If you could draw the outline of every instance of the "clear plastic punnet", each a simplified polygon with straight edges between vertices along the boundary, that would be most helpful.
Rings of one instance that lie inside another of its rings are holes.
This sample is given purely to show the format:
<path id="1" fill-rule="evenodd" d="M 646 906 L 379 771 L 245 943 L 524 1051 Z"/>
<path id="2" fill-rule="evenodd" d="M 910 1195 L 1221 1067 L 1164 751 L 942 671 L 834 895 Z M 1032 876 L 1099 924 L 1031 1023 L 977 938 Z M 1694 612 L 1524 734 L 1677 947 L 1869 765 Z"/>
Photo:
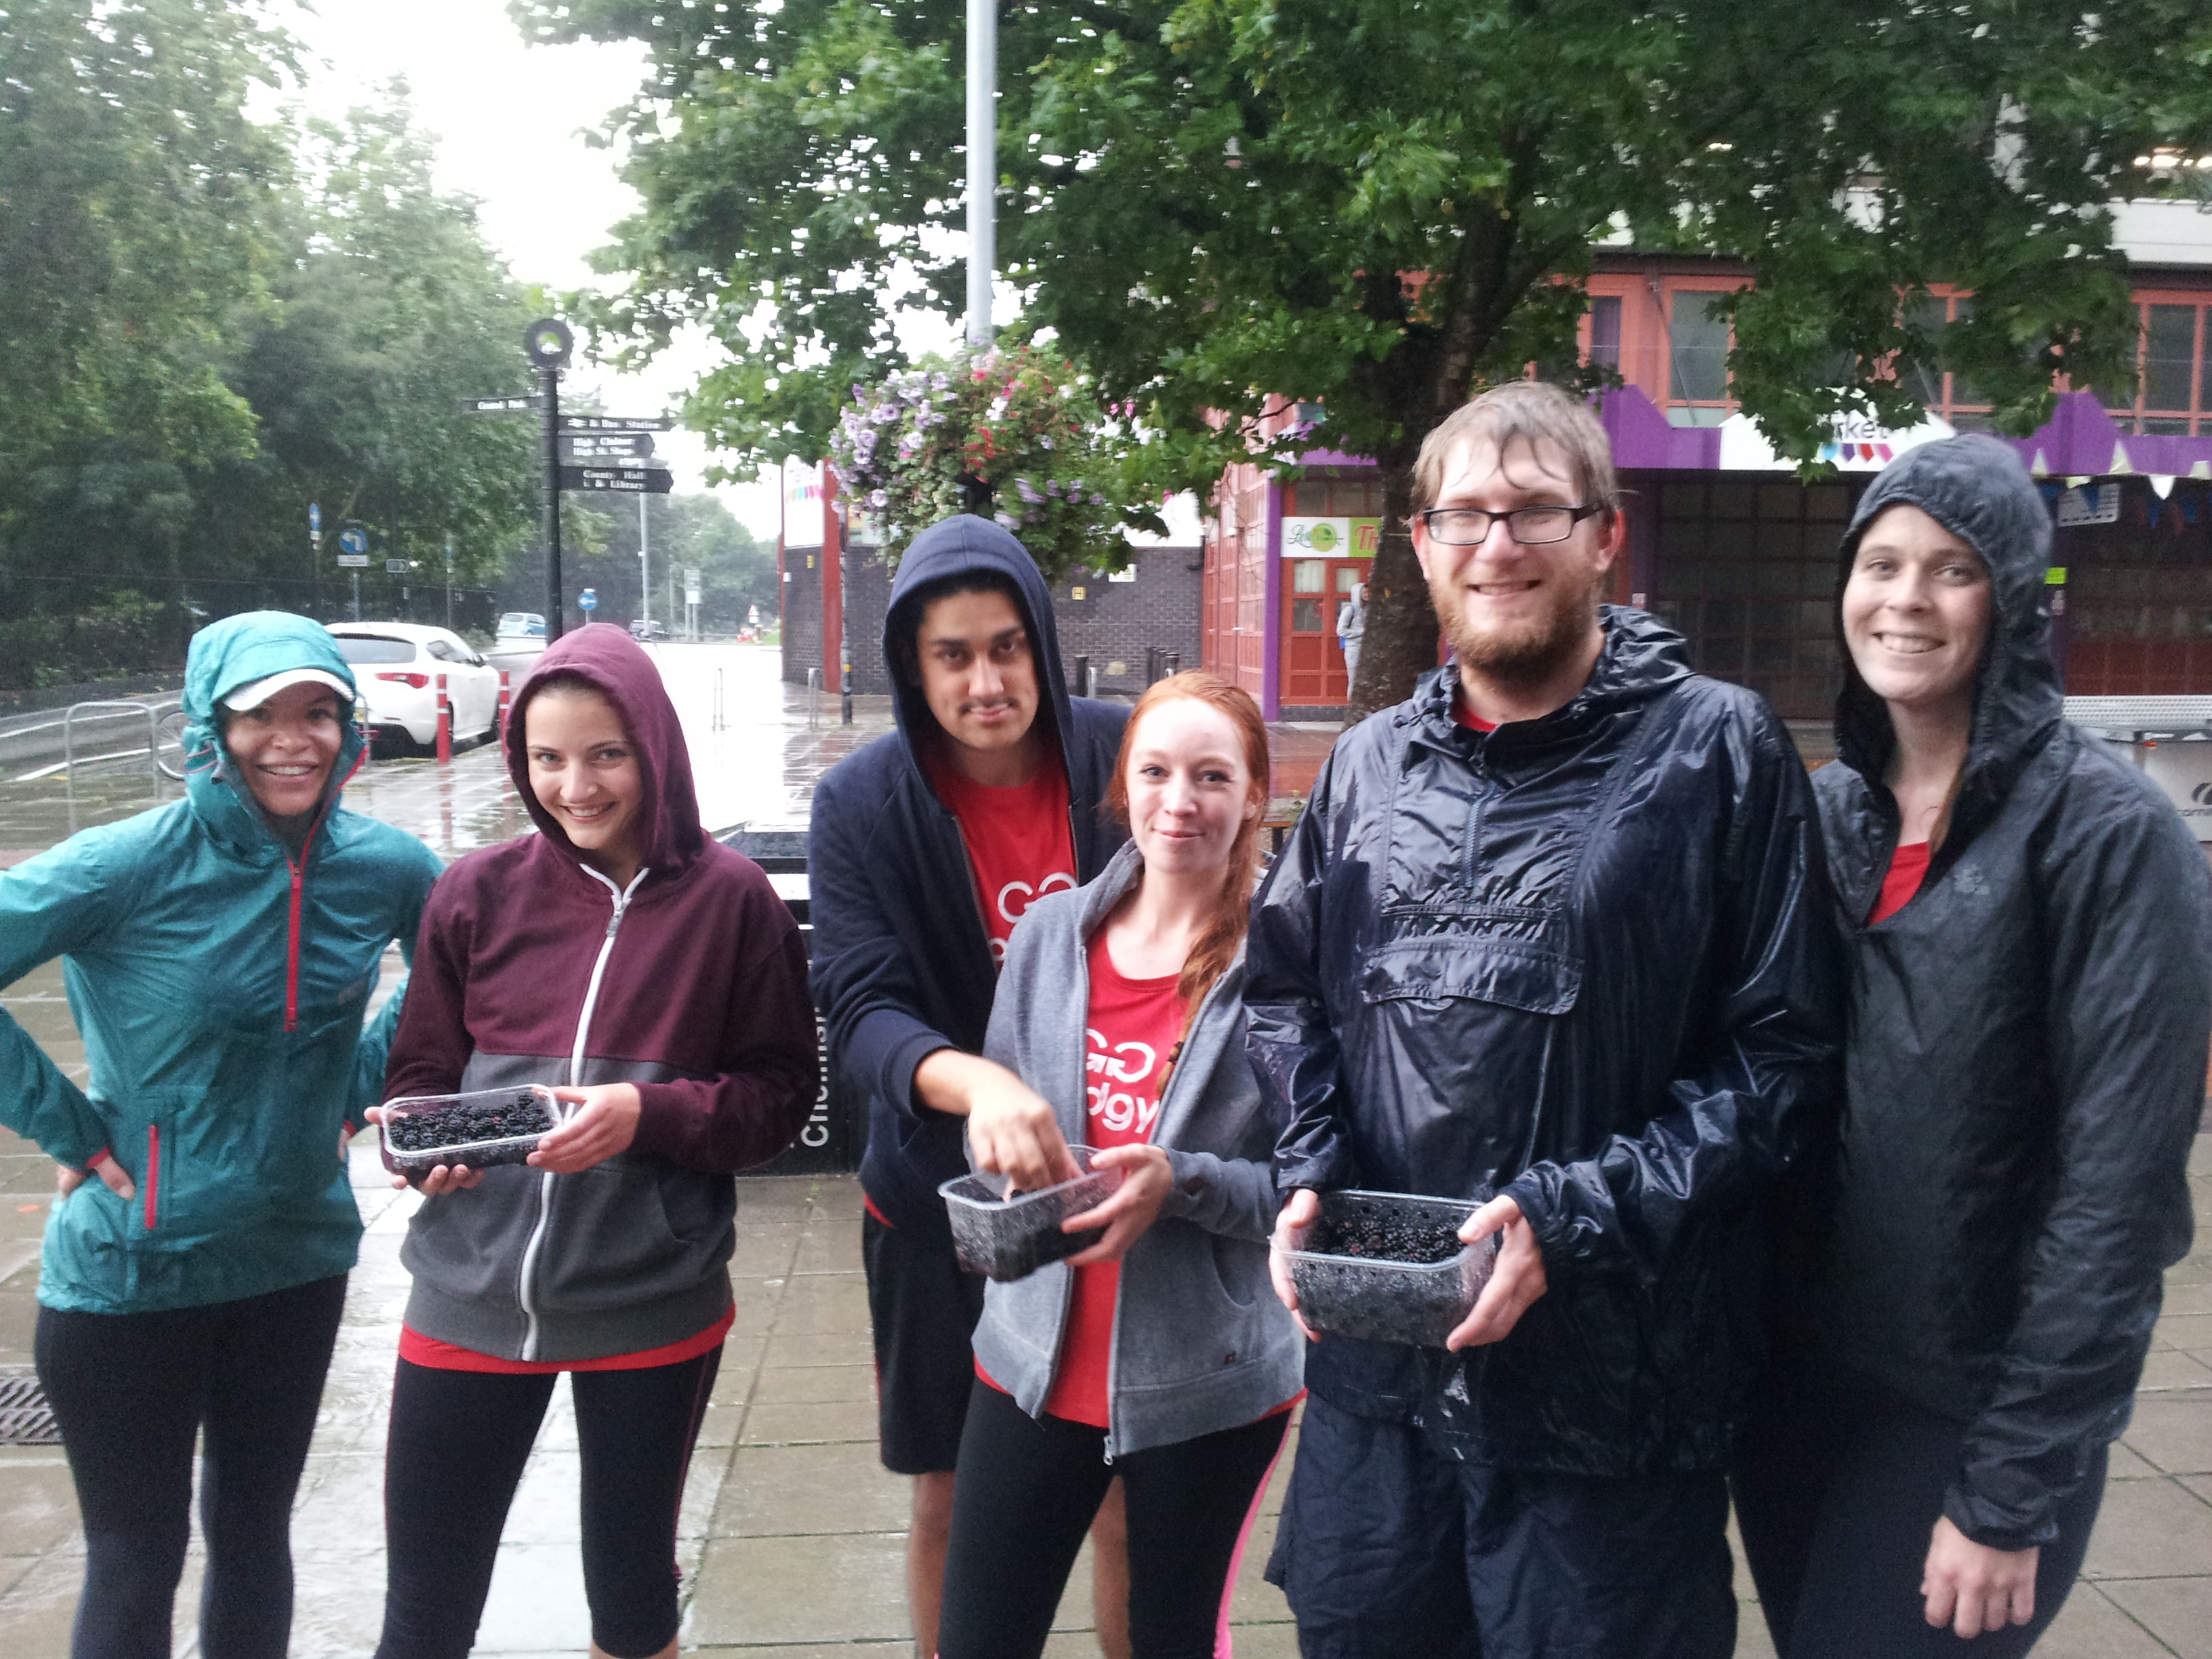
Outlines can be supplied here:
<path id="1" fill-rule="evenodd" d="M 441 1164 L 483 1168 L 525 1162 L 543 1135 L 556 1126 L 564 1114 L 548 1090 L 534 1085 L 395 1099 L 384 1103 L 385 1121 L 380 1127 L 382 1161 L 396 1175 L 424 1175 Z"/>
<path id="2" fill-rule="evenodd" d="M 1080 1252 L 1103 1237 L 1103 1228 L 1066 1234 L 1060 1230 L 1064 1219 L 1095 1207 L 1120 1187 L 1124 1172 L 1120 1167 L 1092 1168 L 1093 1149 L 1078 1145 L 1069 1148 L 1084 1174 L 1054 1186 L 1008 1196 L 1006 1176 L 979 1172 L 944 1182 L 939 1189 L 945 1202 L 958 1260 L 962 1267 L 1004 1283 L 1021 1279 L 1044 1265 Z"/>
<path id="3" fill-rule="evenodd" d="M 1494 1266 L 1498 1242 L 1495 1233 L 1474 1246 L 1460 1243 L 1456 1231 L 1490 1194 L 1461 1200 L 1356 1189 L 1323 1194 L 1319 1218 L 1291 1237 L 1297 1247 L 1285 1249 L 1302 1317 L 1313 1329 L 1364 1339 L 1442 1349 L 1449 1334 L 1471 1311 Z"/>

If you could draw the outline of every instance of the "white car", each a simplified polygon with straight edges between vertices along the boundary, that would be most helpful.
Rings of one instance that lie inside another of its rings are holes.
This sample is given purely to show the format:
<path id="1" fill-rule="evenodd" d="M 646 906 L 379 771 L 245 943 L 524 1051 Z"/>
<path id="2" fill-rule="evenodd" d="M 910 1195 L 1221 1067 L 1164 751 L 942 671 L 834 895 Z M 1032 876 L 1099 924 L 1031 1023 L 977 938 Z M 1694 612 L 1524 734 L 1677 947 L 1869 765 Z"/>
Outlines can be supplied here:
<path id="1" fill-rule="evenodd" d="M 396 622 L 337 623 L 329 625 L 368 704 L 369 726 L 380 735 L 404 735 L 418 746 L 435 744 L 437 717 L 437 676 L 444 675 L 452 709 L 454 741 L 477 736 L 493 737 L 498 713 L 500 673 L 454 632 L 434 626 Z"/>

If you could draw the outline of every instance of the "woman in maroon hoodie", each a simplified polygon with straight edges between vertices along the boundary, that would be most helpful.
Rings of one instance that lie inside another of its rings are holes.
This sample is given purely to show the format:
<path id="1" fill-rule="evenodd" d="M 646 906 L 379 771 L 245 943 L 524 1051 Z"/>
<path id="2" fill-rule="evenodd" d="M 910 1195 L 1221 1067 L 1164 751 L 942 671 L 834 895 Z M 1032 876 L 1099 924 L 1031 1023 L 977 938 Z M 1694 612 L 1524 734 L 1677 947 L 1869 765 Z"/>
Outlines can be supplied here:
<path id="1" fill-rule="evenodd" d="M 678 1624 L 674 1530 L 685 1468 L 733 1311 L 726 1262 L 734 1247 L 735 1171 L 766 1160 L 789 1144 L 810 1111 L 817 1087 L 817 1040 L 798 930 L 757 866 L 702 833 L 681 728 L 652 659 L 620 629 L 599 624 L 571 634 L 546 651 L 520 690 L 505 735 L 509 770 L 540 833 L 463 858 L 432 889 L 385 1091 L 386 1099 L 530 1084 L 554 1086 L 568 1115 L 522 1166 L 432 1171 L 401 1255 L 414 1277 L 397 1369 L 387 1464 L 388 1595 L 380 1659 L 461 1659 L 473 1642 L 506 1514 L 559 1371 L 571 1372 L 581 1455 L 583 1555 L 595 1653 L 630 1659 L 673 1652 Z"/>

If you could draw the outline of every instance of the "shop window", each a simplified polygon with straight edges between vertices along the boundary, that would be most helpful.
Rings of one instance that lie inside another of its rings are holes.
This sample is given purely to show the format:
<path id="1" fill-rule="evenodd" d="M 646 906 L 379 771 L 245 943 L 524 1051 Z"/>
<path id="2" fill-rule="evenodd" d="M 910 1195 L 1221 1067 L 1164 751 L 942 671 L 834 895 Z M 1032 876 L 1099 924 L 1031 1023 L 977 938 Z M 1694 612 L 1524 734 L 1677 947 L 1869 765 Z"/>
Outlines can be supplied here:
<path id="1" fill-rule="evenodd" d="M 1617 295 L 1601 295 L 1589 301 L 1589 343 L 1587 360 L 1591 365 L 1605 367 L 1617 374 L 1620 367 L 1623 301 Z"/>
<path id="2" fill-rule="evenodd" d="M 1725 307 L 1732 296 L 1727 293 L 1677 290 L 1672 296 L 1668 333 L 1670 422 L 1678 426 L 1719 425 L 1729 412 L 1728 367 L 1729 326 Z"/>
<path id="3" fill-rule="evenodd" d="M 2212 411 L 2208 411 L 2203 362 L 2203 305 L 2176 297 L 2172 301 L 2154 300 L 2140 305 L 2136 388 L 2125 395 L 2099 391 L 2098 396 L 2123 431 L 2149 434 L 2193 434 L 2212 429 Z"/>

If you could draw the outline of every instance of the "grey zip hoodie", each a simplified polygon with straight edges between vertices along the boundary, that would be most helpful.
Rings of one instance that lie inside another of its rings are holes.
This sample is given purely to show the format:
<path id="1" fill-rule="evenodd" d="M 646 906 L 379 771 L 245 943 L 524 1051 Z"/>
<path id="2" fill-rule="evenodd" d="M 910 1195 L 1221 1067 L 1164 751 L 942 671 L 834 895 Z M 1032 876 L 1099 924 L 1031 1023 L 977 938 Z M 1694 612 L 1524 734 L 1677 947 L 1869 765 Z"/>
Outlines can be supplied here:
<path id="1" fill-rule="evenodd" d="M 1109 1458 L 1249 1423 L 1296 1395 L 1302 1385 L 1304 1341 L 1269 1281 L 1267 1243 L 1279 1204 L 1269 1162 L 1282 1125 L 1263 1098 L 1245 1056 L 1242 952 L 1203 1000 L 1169 1081 L 1152 1143 L 1168 1152 L 1175 1183 L 1157 1221 L 1123 1258 L 1109 1370 Z M 1088 941 L 1139 878 L 1142 860 L 1128 844 L 1091 884 L 1037 901 L 1012 933 L 984 1049 L 1053 1104 L 1061 1129 L 1072 1143 L 1085 1136 Z M 992 1283 L 973 1346 L 981 1365 L 1034 1418 L 1050 1395 L 1072 1299 L 1073 1269 L 1056 1262 L 1014 1284 Z"/>

